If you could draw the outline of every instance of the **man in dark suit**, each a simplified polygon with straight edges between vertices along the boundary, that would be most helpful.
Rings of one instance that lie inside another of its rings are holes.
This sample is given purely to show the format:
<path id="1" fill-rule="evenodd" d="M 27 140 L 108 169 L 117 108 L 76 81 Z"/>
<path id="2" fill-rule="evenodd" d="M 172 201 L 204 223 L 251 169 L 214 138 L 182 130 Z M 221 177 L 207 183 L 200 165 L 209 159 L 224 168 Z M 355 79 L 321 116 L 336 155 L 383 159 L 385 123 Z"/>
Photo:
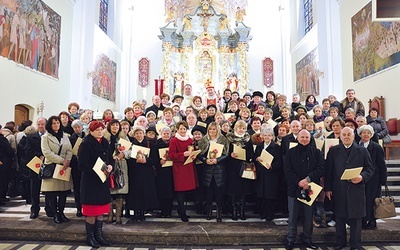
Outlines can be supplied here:
<path id="1" fill-rule="evenodd" d="M 287 193 L 288 199 L 288 208 L 289 212 L 288 229 L 289 231 L 287 237 L 288 242 L 286 246 L 287 250 L 293 249 L 297 234 L 297 221 L 303 214 L 303 233 L 301 239 L 307 248 L 316 249 L 319 248 L 312 243 L 313 217 L 313 207 L 308 205 L 297 200 L 297 198 L 308 200 L 309 196 L 309 183 L 311 182 L 318 183 L 324 172 L 324 161 L 321 153 L 317 148 L 310 145 L 311 134 L 306 130 L 304 129 L 299 132 L 297 137 L 298 145 L 288 150 L 286 155 L 284 158 L 284 170 L 288 189 Z"/>
<path id="2" fill-rule="evenodd" d="M 37 120 L 37 132 L 27 136 L 26 143 L 24 148 L 28 163 L 35 155 L 43 161 L 44 161 L 44 157 L 41 148 L 41 137 L 46 131 L 45 127 L 47 119 L 42 117 Z M 40 209 L 40 197 L 41 181 L 38 177 L 38 174 L 31 170 L 29 170 L 29 174 L 31 189 L 31 201 L 32 201 L 30 218 L 34 219 L 38 217 Z M 54 216 L 50 211 L 49 207 L 46 200 L 45 210 L 48 217 Z"/>
<path id="3" fill-rule="evenodd" d="M 282 153 L 283 158 L 289 149 L 290 145 L 290 143 L 298 143 L 297 137 L 299 132 L 302 128 L 301 123 L 297 120 L 293 120 L 290 125 L 290 127 L 291 133 L 282 138 L 281 147 Z M 310 146 L 316 147 L 316 144 L 314 139 L 311 135 L 310 142 Z"/>
<path id="4" fill-rule="evenodd" d="M 346 222 L 350 227 L 350 246 L 352 250 L 361 249 L 361 239 L 362 219 L 366 214 L 366 204 L 365 183 L 370 179 L 374 172 L 374 168 L 369 154 L 367 149 L 355 143 L 354 142 L 355 135 L 353 129 L 346 127 L 341 130 L 340 137 L 341 143 L 331 148 L 327 156 L 326 163 L 325 190 L 325 194 L 329 200 L 333 199 L 336 219 L 336 245 L 334 249 L 338 250 L 343 249 L 346 245 L 347 240 L 346 235 Z M 341 180 L 341 176 L 346 169 L 358 168 L 363 167 L 361 173 L 350 180 Z"/>
<path id="5" fill-rule="evenodd" d="M 158 116 L 158 111 L 162 111 L 166 108 L 162 105 L 160 97 L 157 95 L 156 95 L 152 97 L 153 105 L 147 108 L 146 109 L 145 114 L 146 114 L 150 111 L 152 111 L 156 114 L 157 118 L 161 118 L 159 117 Z"/>

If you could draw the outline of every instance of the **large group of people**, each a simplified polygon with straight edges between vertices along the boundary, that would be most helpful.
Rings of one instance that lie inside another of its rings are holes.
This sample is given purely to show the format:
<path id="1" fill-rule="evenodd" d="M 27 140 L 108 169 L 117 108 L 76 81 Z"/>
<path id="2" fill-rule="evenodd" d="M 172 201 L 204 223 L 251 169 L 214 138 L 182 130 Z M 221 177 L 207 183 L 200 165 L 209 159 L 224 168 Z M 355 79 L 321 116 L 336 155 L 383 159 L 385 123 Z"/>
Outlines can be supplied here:
<path id="1" fill-rule="evenodd" d="M 135 221 L 144 221 L 146 212 L 159 211 L 158 215 L 163 218 L 172 217 L 173 201 L 177 202 L 177 214 L 183 222 L 190 221 L 186 211 L 187 200 L 193 200 L 197 212 L 209 220 L 213 218 L 222 223 L 223 215 L 230 216 L 232 220 L 246 220 L 247 203 L 252 202 L 261 219 L 271 221 L 279 214 L 287 214 L 289 218 L 286 249 L 292 249 L 297 237 L 297 221 L 303 218 L 303 232 L 300 238 L 308 248 L 318 249 L 312 241 L 312 227 L 336 226 L 337 242 L 336 250 L 346 247 L 346 223 L 350 226 L 350 249 L 360 249 L 361 229 L 376 229 L 376 220 L 373 212 L 374 198 L 380 196 L 380 187 L 386 183 L 386 169 L 383 149 L 377 142 L 389 133 L 376 108 L 369 110 L 369 115 L 365 117 L 365 108 L 352 89 L 347 90 L 346 97 L 340 102 L 332 95 L 322 100 L 320 105 L 314 95 L 309 95 L 302 105 L 299 94 L 294 94 L 290 103 L 287 96 L 268 91 L 265 96 L 261 91 L 247 92 L 241 99 L 239 93 L 225 88 L 221 97 L 216 94 L 213 86 L 207 86 L 207 96 L 192 96 L 190 84 L 184 85 L 184 95 L 171 97 L 165 93 L 152 98 L 153 104 L 146 107 L 146 101 L 136 101 L 124 110 L 125 117 L 116 117 L 111 109 L 105 110 L 102 115 L 90 110 L 81 109 L 77 103 L 70 103 L 67 110 L 47 119 L 42 117 L 36 121 L 36 126 L 27 120 L 17 128 L 11 121 L 0 132 L 0 179 L 0 198 L 3 205 L 7 200 L 8 183 L 14 179 L 13 170 L 18 169 L 15 179 L 24 184 L 24 191 L 22 195 L 31 206 L 31 219 L 38 218 L 40 209 L 39 196 L 42 191 L 45 195 L 45 214 L 53 219 L 55 223 L 63 223 L 70 220 L 63 214 L 67 196 L 73 189 L 78 218 L 85 215 L 88 246 L 97 247 L 110 244 L 102 236 L 103 215 L 108 214 L 106 222 L 120 224 L 123 214 Z M 72 178 L 68 181 L 51 178 L 40 180 L 35 172 L 25 166 L 35 155 L 46 164 L 57 163 L 65 169 L 72 167 Z M 310 182 L 319 184 L 324 188 L 311 207 L 299 200 L 309 198 Z M 347 181 L 339 179 L 344 170 L 363 166 L 359 175 Z M 324 154 L 323 141 L 336 138 L 340 143 L 330 148 L 328 154 Z M 104 179 L 93 169 L 99 158 L 104 163 L 101 169 Z M 265 162 L 265 152 L 272 156 L 271 162 Z M 331 210 L 330 219 L 326 217 L 326 209 Z"/>

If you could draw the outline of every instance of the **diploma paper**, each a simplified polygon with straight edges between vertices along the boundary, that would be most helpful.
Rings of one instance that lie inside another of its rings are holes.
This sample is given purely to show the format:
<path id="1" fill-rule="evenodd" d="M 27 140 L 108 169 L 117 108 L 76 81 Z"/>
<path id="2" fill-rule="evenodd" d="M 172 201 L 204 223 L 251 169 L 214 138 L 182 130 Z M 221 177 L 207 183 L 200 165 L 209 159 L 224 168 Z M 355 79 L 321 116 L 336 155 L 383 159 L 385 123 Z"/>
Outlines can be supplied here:
<path id="1" fill-rule="evenodd" d="M 207 127 L 207 124 L 203 122 L 198 121 L 197 124 L 197 125 L 201 126 L 205 128 Z"/>
<path id="2" fill-rule="evenodd" d="M 185 165 L 186 165 L 194 161 L 195 158 L 196 160 L 197 155 L 200 154 L 201 150 L 195 150 L 197 151 L 192 151 L 191 153 L 186 160 L 184 164 Z"/>
<path id="3" fill-rule="evenodd" d="M 175 123 L 177 123 L 182 120 L 181 119 L 179 116 L 174 116 L 173 119 Z"/>
<path id="4" fill-rule="evenodd" d="M 324 144 L 324 140 L 316 139 L 315 140 L 315 141 L 317 149 L 321 150 L 321 152 Z"/>
<path id="5" fill-rule="evenodd" d="M 315 123 L 315 129 L 320 130 L 326 129 L 325 128 L 325 124 L 322 120 L 321 122 Z"/>
<path id="6" fill-rule="evenodd" d="M 383 140 L 382 139 L 378 139 L 378 143 L 383 149 Z"/>
<path id="7" fill-rule="evenodd" d="M 325 160 L 326 158 L 330 148 L 334 146 L 339 144 L 339 139 L 325 139 Z"/>
<path id="8" fill-rule="evenodd" d="M 79 147 L 83 140 L 81 139 L 83 138 L 78 137 L 76 143 L 74 144 L 73 151 L 73 155 L 76 155 L 74 156 L 78 155 L 78 153 Z"/>
<path id="9" fill-rule="evenodd" d="M 234 153 L 238 153 L 237 154 L 236 160 L 237 159 L 241 160 L 246 161 L 246 150 L 242 148 L 241 147 L 234 144 L 233 151 Z"/>
<path id="10" fill-rule="evenodd" d="M 159 148 L 159 151 L 160 159 L 166 160 L 166 162 L 166 163 L 161 166 L 164 167 L 168 167 L 172 166 L 173 162 L 170 160 L 168 160 L 166 159 L 170 159 L 168 157 L 168 152 L 169 148 Z"/>
<path id="11" fill-rule="evenodd" d="M 42 160 L 36 156 L 34 157 L 33 157 L 31 161 L 29 163 L 28 162 L 26 166 L 36 173 L 37 174 L 39 174 L 39 170 L 42 163 Z"/>
<path id="12" fill-rule="evenodd" d="M 227 119 L 230 123 L 231 122 L 235 119 L 235 113 L 225 113 L 223 114 L 226 121 Z"/>
<path id="13" fill-rule="evenodd" d="M 119 149 L 120 151 L 124 151 L 129 150 L 132 144 L 130 141 L 126 140 L 127 139 L 120 138 L 118 142 L 121 146 Z"/>
<path id="14" fill-rule="evenodd" d="M 260 118 L 262 122 L 264 118 L 263 115 L 255 113 L 254 116 L 256 116 Z"/>
<path id="15" fill-rule="evenodd" d="M 105 164 L 99 156 L 98 158 L 93 168 L 93 169 L 99 177 L 103 183 L 105 182 L 107 177 L 102 170 L 103 166 L 105 166 Z"/>
<path id="16" fill-rule="evenodd" d="M 161 134 L 161 129 L 167 126 L 167 124 L 165 123 L 157 123 L 156 126 L 156 130 L 158 134 Z"/>
<path id="17" fill-rule="evenodd" d="M 53 173 L 53 178 L 65 181 L 70 181 L 71 173 L 71 168 L 69 167 L 64 170 L 64 166 L 62 165 L 57 164 L 55 168 L 54 175 Z"/>
<path id="18" fill-rule="evenodd" d="M 341 180 L 350 180 L 354 178 L 359 176 L 363 168 L 364 167 L 359 167 L 357 168 L 345 169 L 341 177 Z"/>
<path id="19" fill-rule="evenodd" d="M 272 127 L 270 128 L 274 128 L 277 124 L 274 120 L 270 119 L 266 122 Z"/>
<path id="20" fill-rule="evenodd" d="M 223 148 L 224 150 L 224 146 L 225 145 L 214 142 L 210 142 L 210 144 L 208 152 L 208 158 L 212 159 L 220 157 L 222 154 Z"/>
<path id="21" fill-rule="evenodd" d="M 148 148 L 136 145 L 132 145 L 132 149 L 131 158 L 137 159 L 138 155 L 139 150 L 140 152 L 141 150 L 141 154 L 139 154 L 140 156 L 142 153 L 142 155 L 149 156 L 150 152 L 150 148 Z"/>
<path id="22" fill-rule="evenodd" d="M 297 200 L 298 200 L 308 205 L 309 206 L 311 206 L 321 191 L 322 189 L 322 187 L 317 184 L 313 182 L 311 182 L 310 184 L 309 182 L 310 189 L 311 187 L 310 193 L 309 195 L 311 200 L 307 202 L 306 200 L 297 198 Z"/>
<path id="23" fill-rule="evenodd" d="M 162 110 L 158 110 L 157 114 L 157 118 L 161 118 L 163 115 L 163 111 Z"/>
<path id="24" fill-rule="evenodd" d="M 289 146 L 289 150 L 290 149 L 297 146 L 299 144 L 295 142 L 290 142 Z"/>
<path id="25" fill-rule="evenodd" d="M 266 168 L 269 169 L 272 167 L 270 166 L 274 158 L 271 154 L 264 149 L 263 149 L 261 153 L 260 158 L 263 160 L 259 163 L 262 165 Z M 267 165 L 267 164 L 269 164 L 268 168 Z"/>

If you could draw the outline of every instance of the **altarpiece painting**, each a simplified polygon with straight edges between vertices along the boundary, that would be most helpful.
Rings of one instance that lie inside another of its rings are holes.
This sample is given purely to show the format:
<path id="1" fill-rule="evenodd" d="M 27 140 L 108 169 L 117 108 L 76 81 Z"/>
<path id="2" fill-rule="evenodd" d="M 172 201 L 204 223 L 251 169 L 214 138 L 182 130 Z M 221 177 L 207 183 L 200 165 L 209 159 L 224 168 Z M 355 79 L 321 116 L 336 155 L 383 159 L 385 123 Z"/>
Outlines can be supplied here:
<path id="1" fill-rule="evenodd" d="M 318 48 L 315 48 L 299 61 L 296 65 L 296 91 L 300 96 L 302 101 L 304 101 L 308 95 L 312 94 L 315 96 L 319 96 L 319 73 Z"/>
<path id="2" fill-rule="evenodd" d="M 100 54 L 97 58 L 94 65 L 94 70 L 92 73 L 92 94 L 102 98 L 110 101 L 115 102 L 116 98 L 116 73 L 117 67 L 116 63 L 109 58 L 104 54 Z"/>

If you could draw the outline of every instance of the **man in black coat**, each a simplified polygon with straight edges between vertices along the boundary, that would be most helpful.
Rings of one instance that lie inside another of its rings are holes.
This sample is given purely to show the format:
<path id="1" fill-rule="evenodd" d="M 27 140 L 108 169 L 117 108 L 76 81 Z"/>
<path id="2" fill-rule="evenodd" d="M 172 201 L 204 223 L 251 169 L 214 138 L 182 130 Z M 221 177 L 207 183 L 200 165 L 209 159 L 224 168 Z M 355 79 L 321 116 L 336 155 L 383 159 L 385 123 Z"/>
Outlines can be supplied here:
<path id="1" fill-rule="evenodd" d="M 302 211 L 303 215 L 303 231 L 302 240 L 307 248 L 315 249 L 319 248 L 312 243 L 313 217 L 313 211 L 312 206 L 309 206 L 297 200 L 297 198 L 309 198 L 307 192 L 310 182 L 318 183 L 324 172 L 324 163 L 322 153 L 317 148 L 310 145 L 310 140 L 311 136 L 309 132 L 303 129 L 298 134 L 297 140 L 299 144 L 289 150 L 284 158 L 284 166 L 285 176 L 287 180 L 288 192 L 288 210 L 289 208 L 288 232 L 286 249 L 290 250 L 293 249 L 297 234 L 297 222 Z"/>
<path id="2" fill-rule="evenodd" d="M 330 201 L 333 198 L 335 210 L 336 222 L 336 244 L 335 249 L 343 249 L 346 245 L 346 222 L 350 227 L 350 246 L 352 250 L 361 249 L 361 233 L 362 219 L 366 214 L 366 204 L 365 183 L 370 179 L 374 172 L 374 168 L 369 154 L 367 149 L 353 142 L 355 137 L 353 129 L 346 127 L 341 130 L 340 137 L 341 143 L 331 148 L 327 156 L 326 163 L 325 190 L 325 194 Z M 363 167 L 361 173 L 356 177 L 350 180 L 341 180 L 341 176 L 346 169 L 358 168 Z"/>
<path id="3" fill-rule="evenodd" d="M 32 134 L 28 135 L 26 139 L 26 143 L 24 148 L 28 163 L 35 155 L 43 161 L 44 161 L 44 157 L 41 148 L 41 137 L 46 131 L 45 126 L 47 122 L 46 118 L 41 117 L 37 121 L 37 132 Z M 37 218 L 39 216 L 40 206 L 40 195 L 41 183 L 42 181 L 38 178 L 38 174 L 33 171 L 29 169 L 29 174 L 31 189 L 31 203 L 32 201 L 31 209 L 31 213 L 30 218 L 33 219 Z M 48 217 L 53 217 L 53 215 L 46 200 L 45 210 Z"/>
<path id="4" fill-rule="evenodd" d="M 158 115 L 158 111 L 162 111 L 166 108 L 162 105 L 160 97 L 157 95 L 156 95 L 152 97 L 153 105 L 147 108 L 146 109 L 145 113 L 146 115 L 149 111 L 153 111 L 156 115 L 157 118 L 161 118 Z"/>
<path id="5" fill-rule="evenodd" d="M 14 156 L 14 151 L 11 146 L 9 142 L 0 131 L 0 197 L 5 198 L 6 196 L 8 184 L 7 177 L 11 168 L 12 163 Z M 0 205 L 5 205 L 4 201 L 0 201 Z"/>

